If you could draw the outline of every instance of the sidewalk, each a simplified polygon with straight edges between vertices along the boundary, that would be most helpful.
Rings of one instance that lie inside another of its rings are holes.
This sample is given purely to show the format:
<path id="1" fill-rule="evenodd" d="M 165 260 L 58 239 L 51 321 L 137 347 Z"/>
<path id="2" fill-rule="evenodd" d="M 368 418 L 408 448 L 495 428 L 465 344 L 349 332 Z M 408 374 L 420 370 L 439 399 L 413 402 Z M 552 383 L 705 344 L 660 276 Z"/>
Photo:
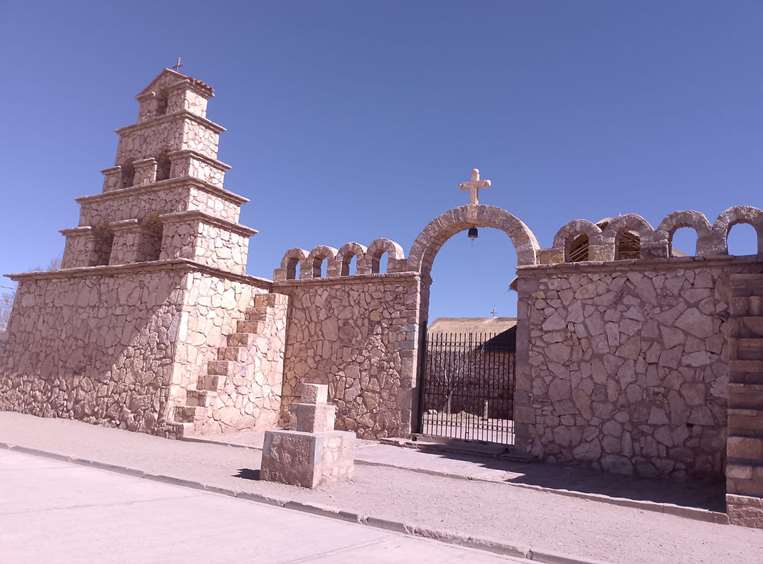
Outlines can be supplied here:
<path id="1" fill-rule="evenodd" d="M 174 441 L 66 420 L 44 419 L 12 413 L 0 413 L 0 442 L 129 469 L 156 479 L 184 480 L 196 487 L 203 483 L 207 488 L 306 510 L 306 505 L 320 506 L 342 518 L 339 512 L 363 516 L 362 522 L 401 529 L 400 523 L 457 538 L 472 536 L 502 544 L 567 555 L 577 559 L 627 563 L 648 562 L 715 562 L 759 563 L 763 548 L 763 531 L 693 520 L 669 515 L 486 481 L 444 477 L 385 466 L 357 465 L 354 482 L 311 491 L 258 480 L 260 455 L 257 450 L 196 442 Z M 383 452 L 379 447 L 362 443 L 357 455 L 365 459 Z M 421 454 L 389 446 L 404 458 Z M 464 460 L 450 460 L 445 463 L 470 464 Z M 507 472 L 500 469 L 474 469 Z"/>
<path id="2" fill-rule="evenodd" d="M 420 448 L 408 448 L 371 441 L 358 441 L 355 455 L 356 463 L 391 467 L 442 476 L 502 483 L 581 497 L 604 502 L 632 506 L 659 512 L 667 512 L 713 522 L 727 522 L 724 512 L 725 506 L 722 483 L 681 482 L 624 477 L 581 468 L 560 465 L 520 462 L 497 457 L 487 457 L 444 449 L 435 444 L 425 445 Z M 242 446 L 261 450 L 264 432 L 243 431 L 224 435 L 192 437 L 186 440 Z"/>

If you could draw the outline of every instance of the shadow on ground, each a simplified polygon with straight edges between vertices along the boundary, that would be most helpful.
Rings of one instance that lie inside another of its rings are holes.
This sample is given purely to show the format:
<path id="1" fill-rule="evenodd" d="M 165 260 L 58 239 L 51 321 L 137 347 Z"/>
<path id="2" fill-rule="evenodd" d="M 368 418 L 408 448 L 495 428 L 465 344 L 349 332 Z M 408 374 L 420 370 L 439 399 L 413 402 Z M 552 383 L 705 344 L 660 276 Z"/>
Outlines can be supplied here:
<path id="1" fill-rule="evenodd" d="M 536 462 L 520 462 L 506 459 L 504 455 L 482 456 L 478 453 L 463 452 L 446 445 L 422 445 L 417 448 L 420 452 L 438 456 L 447 459 L 471 463 L 486 468 L 505 472 L 511 475 L 503 480 L 508 483 L 532 485 L 557 490 L 565 490 L 642 501 L 673 504 L 682 506 L 725 512 L 725 490 L 723 481 L 679 481 L 663 479 L 637 478 L 606 473 L 576 466 Z"/>
<path id="2" fill-rule="evenodd" d="M 258 469 L 240 468 L 242 469 L 238 469 L 237 474 L 234 475 L 234 477 L 250 480 L 259 481 L 260 479 L 260 470 Z"/>

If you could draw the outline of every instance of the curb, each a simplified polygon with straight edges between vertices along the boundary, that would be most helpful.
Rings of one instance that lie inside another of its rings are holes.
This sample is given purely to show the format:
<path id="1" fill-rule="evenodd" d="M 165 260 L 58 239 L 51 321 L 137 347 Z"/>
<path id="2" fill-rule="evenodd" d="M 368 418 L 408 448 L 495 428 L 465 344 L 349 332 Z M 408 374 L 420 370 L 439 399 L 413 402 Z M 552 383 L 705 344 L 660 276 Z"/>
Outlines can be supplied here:
<path id="1" fill-rule="evenodd" d="M 338 520 L 440 542 L 507 556 L 551 564 L 604 564 L 600 561 L 590 560 L 510 544 L 496 539 L 470 536 L 448 531 L 428 528 L 342 510 L 337 508 L 274 498 L 251 492 L 243 492 L 161 474 L 152 474 L 133 468 L 65 455 L 53 452 L 0 442 L 0 448 L 71 463 L 126 475 L 170 484 L 227 496 Z"/>
<path id="2" fill-rule="evenodd" d="M 694 520 L 719 524 L 729 524 L 729 519 L 726 513 L 703 509 L 672 504 L 609 496 L 603 494 L 589 493 L 573 490 L 550 488 L 543 486 L 466 476 L 462 474 L 420 468 L 383 462 L 367 461 L 355 458 L 355 463 L 359 465 L 393 468 L 399 470 L 415 472 L 427 475 L 470 481 L 499 484 L 569 497 L 573 497 L 618 506 L 671 515 Z M 213 441 L 195 437 L 181 438 L 182 441 L 262 451 L 259 447 L 234 443 Z M 415 446 L 403 445 L 381 442 L 387 446 L 415 449 Z"/>

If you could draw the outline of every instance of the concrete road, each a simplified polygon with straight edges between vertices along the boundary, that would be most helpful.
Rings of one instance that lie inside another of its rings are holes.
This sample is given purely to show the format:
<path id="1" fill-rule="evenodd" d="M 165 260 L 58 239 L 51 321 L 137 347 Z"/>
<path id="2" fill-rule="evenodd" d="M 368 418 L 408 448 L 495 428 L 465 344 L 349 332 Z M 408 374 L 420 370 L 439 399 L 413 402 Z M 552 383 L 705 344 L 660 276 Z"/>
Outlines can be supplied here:
<path id="1" fill-rule="evenodd" d="M 490 563 L 522 561 L 358 525 L 196 490 L 0 449 L 0 563 L 147 562 L 238 562 L 294 563 L 298 562 L 371 563 L 415 562 L 440 564 L 453 562 Z"/>

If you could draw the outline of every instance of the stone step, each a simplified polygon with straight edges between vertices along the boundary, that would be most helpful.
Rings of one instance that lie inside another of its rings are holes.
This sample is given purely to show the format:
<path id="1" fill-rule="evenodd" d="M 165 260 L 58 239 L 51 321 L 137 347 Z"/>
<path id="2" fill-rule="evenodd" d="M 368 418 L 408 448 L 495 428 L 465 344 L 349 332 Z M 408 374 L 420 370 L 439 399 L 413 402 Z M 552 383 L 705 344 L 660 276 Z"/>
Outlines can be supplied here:
<path id="1" fill-rule="evenodd" d="M 730 302 L 730 313 L 733 317 L 746 316 L 763 316 L 763 297 L 759 296 L 747 296 L 745 297 L 731 297 Z"/>
<path id="2" fill-rule="evenodd" d="M 247 320 L 239 320 L 237 323 L 237 333 L 246 333 L 257 334 L 262 333 L 265 327 L 265 322 L 262 320 L 251 321 Z"/>
<path id="3" fill-rule="evenodd" d="M 728 403 L 729 409 L 743 409 L 758 410 L 763 409 L 763 384 L 742 384 L 733 382 L 728 384 L 728 390 L 729 396 Z"/>
<path id="4" fill-rule="evenodd" d="M 763 408 L 755 409 L 729 408 L 727 411 L 728 418 L 727 422 L 728 430 L 728 434 L 733 436 L 754 437 L 763 437 Z"/>
<path id="5" fill-rule="evenodd" d="M 218 350 L 218 360 L 226 360 L 240 362 L 246 362 L 249 354 L 249 350 L 247 347 L 230 346 L 226 347 L 220 347 Z"/>
<path id="6" fill-rule="evenodd" d="M 227 375 L 209 374 L 198 377 L 197 390 L 211 391 L 215 392 L 223 388 L 225 384 Z"/>
<path id="7" fill-rule="evenodd" d="M 730 350 L 730 354 L 737 360 L 763 360 L 763 338 L 729 338 Z"/>
<path id="8" fill-rule="evenodd" d="M 250 347 L 254 342 L 256 335 L 252 333 L 246 332 L 239 332 L 228 335 L 227 339 L 227 343 L 229 347 Z"/>
<path id="9" fill-rule="evenodd" d="M 737 337 L 748 338 L 759 337 L 763 338 L 763 316 L 741 316 L 735 318 L 735 334 Z"/>
<path id="10" fill-rule="evenodd" d="M 752 384 L 763 384 L 763 361 L 758 360 L 733 359 L 729 361 L 729 379 L 731 383 Z"/>
<path id="11" fill-rule="evenodd" d="M 763 462 L 763 437 L 755 437 L 737 436 L 729 435 L 727 439 L 727 457 L 729 462 L 736 464 L 742 463 L 753 464 Z"/>
<path id="12" fill-rule="evenodd" d="M 763 274 L 759 273 L 754 273 L 750 274 L 735 274 L 730 277 L 731 296 L 763 296 Z"/>
<path id="13" fill-rule="evenodd" d="M 182 423 L 193 423 L 194 420 L 203 418 L 206 414 L 206 408 L 194 406 L 176 406 L 174 412 L 175 418 L 175 422 Z"/>
<path id="14" fill-rule="evenodd" d="M 216 398 L 216 392 L 208 390 L 188 390 L 186 393 L 186 407 L 210 407 L 213 405 Z"/>
<path id="15" fill-rule="evenodd" d="M 193 435 L 195 430 L 195 426 L 194 423 L 187 423 L 175 422 L 173 423 L 169 423 L 168 425 L 171 430 L 172 436 L 176 439 L 181 439 L 185 437 Z"/>

